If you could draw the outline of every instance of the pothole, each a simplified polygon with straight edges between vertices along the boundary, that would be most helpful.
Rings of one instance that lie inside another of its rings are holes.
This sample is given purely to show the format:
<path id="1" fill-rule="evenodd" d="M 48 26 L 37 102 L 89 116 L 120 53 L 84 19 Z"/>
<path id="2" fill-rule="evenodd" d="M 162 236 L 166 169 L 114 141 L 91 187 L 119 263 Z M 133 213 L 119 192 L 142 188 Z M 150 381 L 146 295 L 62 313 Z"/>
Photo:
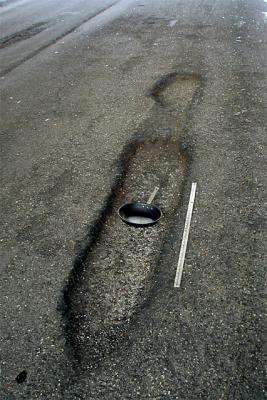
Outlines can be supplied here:
<path id="1" fill-rule="evenodd" d="M 33 25 L 27 28 L 13 34 L 7 36 L 0 39 L 0 48 L 4 48 L 14 44 L 21 41 L 28 39 L 38 34 L 44 30 L 46 29 L 47 22 L 41 22 Z"/>
<path id="2" fill-rule="evenodd" d="M 196 89 L 200 87 L 200 78 L 198 74 L 194 73 L 178 73 L 174 72 L 164 76 L 158 80 L 149 92 L 149 94 L 154 98 L 155 102 L 171 111 L 184 112 L 188 107 L 191 103 L 197 91 Z"/>
<path id="3" fill-rule="evenodd" d="M 117 341 L 123 339 L 127 323 L 146 298 L 152 285 L 152 279 L 160 252 L 162 242 L 175 213 L 181 192 L 186 170 L 186 156 L 176 141 L 165 139 L 146 140 L 133 143 L 134 153 L 127 161 L 127 171 L 121 187 L 116 189 L 116 196 L 113 202 L 111 214 L 107 217 L 102 227 L 100 235 L 84 263 L 82 272 L 72 289 L 70 298 L 71 316 L 69 323 L 69 333 L 80 362 L 93 365 L 116 346 Z M 129 200 L 147 199 L 155 186 L 160 186 L 160 191 L 154 203 L 160 207 L 164 216 L 160 222 L 156 225 L 139 230 L 123 223 L 118 216 L 117 211 L 121 204 Z"/>
<path id="4" fill-rule="evenodd" d="M 168 237 L 168 232 L 179 209 L 181 196 L 186 179 L 189 161 L 188 151 L 182 147 L 178 138 L 185 128 L 186 117 L 200 83 L 198 76 L 171 74 L 156 83 L 149 94 L 155 99 L 156 105 L 142 132 L 126 146 L 121 157 L 119 174 L 103 212 L 89 233 L 86 244 L 77 258 L 65 291 L 64 310 L 67 345 L 74 359 L 81 366 L 89 369 L 99 364 L 102 359 L 116 348 L 121 341 L 126 340 L 130 322 L 148 297 L 153 285 L 153 278 L 164 242 Z M 163 218 L 155 225 L 140 229 L 125 224 L 119 217 L 117 211 L 123 203 L 133 201 L 146 201 L 155 187 L 159 187 L 159 191 L 153 203 L 162 210 Z"/>

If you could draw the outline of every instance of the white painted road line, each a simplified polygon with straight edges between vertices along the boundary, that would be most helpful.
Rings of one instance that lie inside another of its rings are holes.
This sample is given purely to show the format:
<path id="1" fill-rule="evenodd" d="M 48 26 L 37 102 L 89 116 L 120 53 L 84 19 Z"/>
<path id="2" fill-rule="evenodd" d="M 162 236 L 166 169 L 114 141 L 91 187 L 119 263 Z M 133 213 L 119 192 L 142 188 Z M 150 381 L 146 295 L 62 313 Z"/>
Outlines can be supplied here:
<path id="1" fill-rule="evenodd" d="M 181 284 L 182 275 L 185 257 L 187 246 L 189 234 L 192 215 L 195 197 L 197 184 L 196 183 L 192 183 L 190 197 L 188 207 L 185 224 L 184 230 L 180 252 L 179 256 L 174 285 L 175 288 L 179 288 Z"/>

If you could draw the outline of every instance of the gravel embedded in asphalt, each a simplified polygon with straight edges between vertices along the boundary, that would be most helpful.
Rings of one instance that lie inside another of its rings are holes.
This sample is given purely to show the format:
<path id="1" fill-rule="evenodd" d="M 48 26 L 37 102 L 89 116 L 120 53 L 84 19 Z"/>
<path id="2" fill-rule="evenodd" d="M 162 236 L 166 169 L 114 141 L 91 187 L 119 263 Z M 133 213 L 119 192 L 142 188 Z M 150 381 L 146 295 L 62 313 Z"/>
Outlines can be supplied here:
<path id="1" fill-rule="evenodd" d="M 263 13 L 266 7 L 261 0 L 203 2 L 196 1 L 147 1 L 122 2 L 82 26 L 75 32 L 37 54 L 1 78 L 1 123 L 2 218 L 1 237 L 2 259 L 0 300 L 1 398 L 6 399 L 181 399 L 264 399 L 263 347 L 264 341 L 264 202 L 266 184 L 264 170 L 266 118 L 266 23 Z M 139 237 L 146 239 L 146 231 L 129 230 L 138 244 L 135 258 L 126 236 L 128 229 L 120 220 L 115 222 L 115 232 L 100 224 L 96 242 L 90 242 L 98 226 L 96 222 L 106 211 L 107 201 L 115 182 L 125 182 L 126 192 L 114 197 L 110 205 L 113 217 L 121 198 L 146 198 L 157 182 L 159 166 L 164 162 L 160 175 L 168 174 L 167 191 L 158 194 L 163 209 L 171 203 L 167 220 L 155 225 L 147 235 L 153 237 L 147 248 L 140 247 Z M 78 255 L 82 255 L 88 283 L 81 298 L 87 301 L 85 308 L 89 322 L 88 330 L 77 330 L 78 335 L 95 330 L 101 334 L 95 339 L 101 354 L 93 368 L 86 356 L 87 346 L 80 348 L 85 361 L 77 366 L 73 332 L 68 331 L 68 309 L 62 293 L 68 289 Z M 177 171 L 169 172 L 175 167 L 174 152 L 169 157 L 161 153 L 150 164 L 152 170 L 142 176 L 142 167 L 148 165 L 149 155 L 132 157 L 141 180 L 134 175 L 132 162 L 124 177 L 118 165 L 125 150 L 137 137 L 147 143 L 151 137 L 171 139 L 177 148 Z M 193 180 L 198 187 L 181 290 L 172 289 L 190 189 Z M 114 287 L 110 287 L 117 263 L 112 263 L 113 257 L 122 258 L 116 247 L 119 243 L 133 270 L 114 279 Z M 104 323 L 111 327 L 111 314 L 113 319 L 125 317 L 127 322 L 117 336 L 98 329 Z M 139 275 L 142 250 L 148 254 L 146 269 Z M 178 162 L 182 152 L 189 154 L 185 172 Z M 106 278 L 109 284 L 106 291 L 112 298 L 105 298 L 100 280 Z M 3 62 L 10 63 L 7 52 Z M 83 254 L 82 250 L 92 250 L 91 254 Z M 94 300 L 90 316 L 90 298 Z M 157 257 L 149 257 L 155 249 Z M 176 183 L 177 173 L 182 175 Z"/>

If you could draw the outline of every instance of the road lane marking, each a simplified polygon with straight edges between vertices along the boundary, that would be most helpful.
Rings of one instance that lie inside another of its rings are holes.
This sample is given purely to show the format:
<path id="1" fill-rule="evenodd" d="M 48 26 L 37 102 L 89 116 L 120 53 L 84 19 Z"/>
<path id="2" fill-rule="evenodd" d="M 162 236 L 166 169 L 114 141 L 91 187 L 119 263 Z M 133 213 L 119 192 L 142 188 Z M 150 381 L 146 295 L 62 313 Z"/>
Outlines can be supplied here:
<path id="1" fill-rule="evenodd" d="M 182 275 L 186 252 L 189 234 L 192 215 L 195 197 L 196 191 L 197 183 L 192 183 L 190 197 L 187 212 L 185 224 L 182 241 L 180 251 L 178 262 L 175 279 L 174 284 L 174 288 L 179 288 L 181 284 Z"/>

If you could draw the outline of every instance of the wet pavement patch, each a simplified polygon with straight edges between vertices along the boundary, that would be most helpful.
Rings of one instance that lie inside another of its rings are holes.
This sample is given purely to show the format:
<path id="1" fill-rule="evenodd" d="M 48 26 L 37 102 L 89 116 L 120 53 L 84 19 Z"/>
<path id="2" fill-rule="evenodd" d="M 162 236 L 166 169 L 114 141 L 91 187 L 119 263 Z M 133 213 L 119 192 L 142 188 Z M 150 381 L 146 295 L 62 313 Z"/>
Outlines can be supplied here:
<path id="1" fill-rule="evenodd" d="M 40 22 L 20 31 L 7 36 L 0 39 L 0 48 L 4 48 L 19 42 L 30 38 L 38 34 L 44 30 L 46 29 L 47 22 Z"/>

